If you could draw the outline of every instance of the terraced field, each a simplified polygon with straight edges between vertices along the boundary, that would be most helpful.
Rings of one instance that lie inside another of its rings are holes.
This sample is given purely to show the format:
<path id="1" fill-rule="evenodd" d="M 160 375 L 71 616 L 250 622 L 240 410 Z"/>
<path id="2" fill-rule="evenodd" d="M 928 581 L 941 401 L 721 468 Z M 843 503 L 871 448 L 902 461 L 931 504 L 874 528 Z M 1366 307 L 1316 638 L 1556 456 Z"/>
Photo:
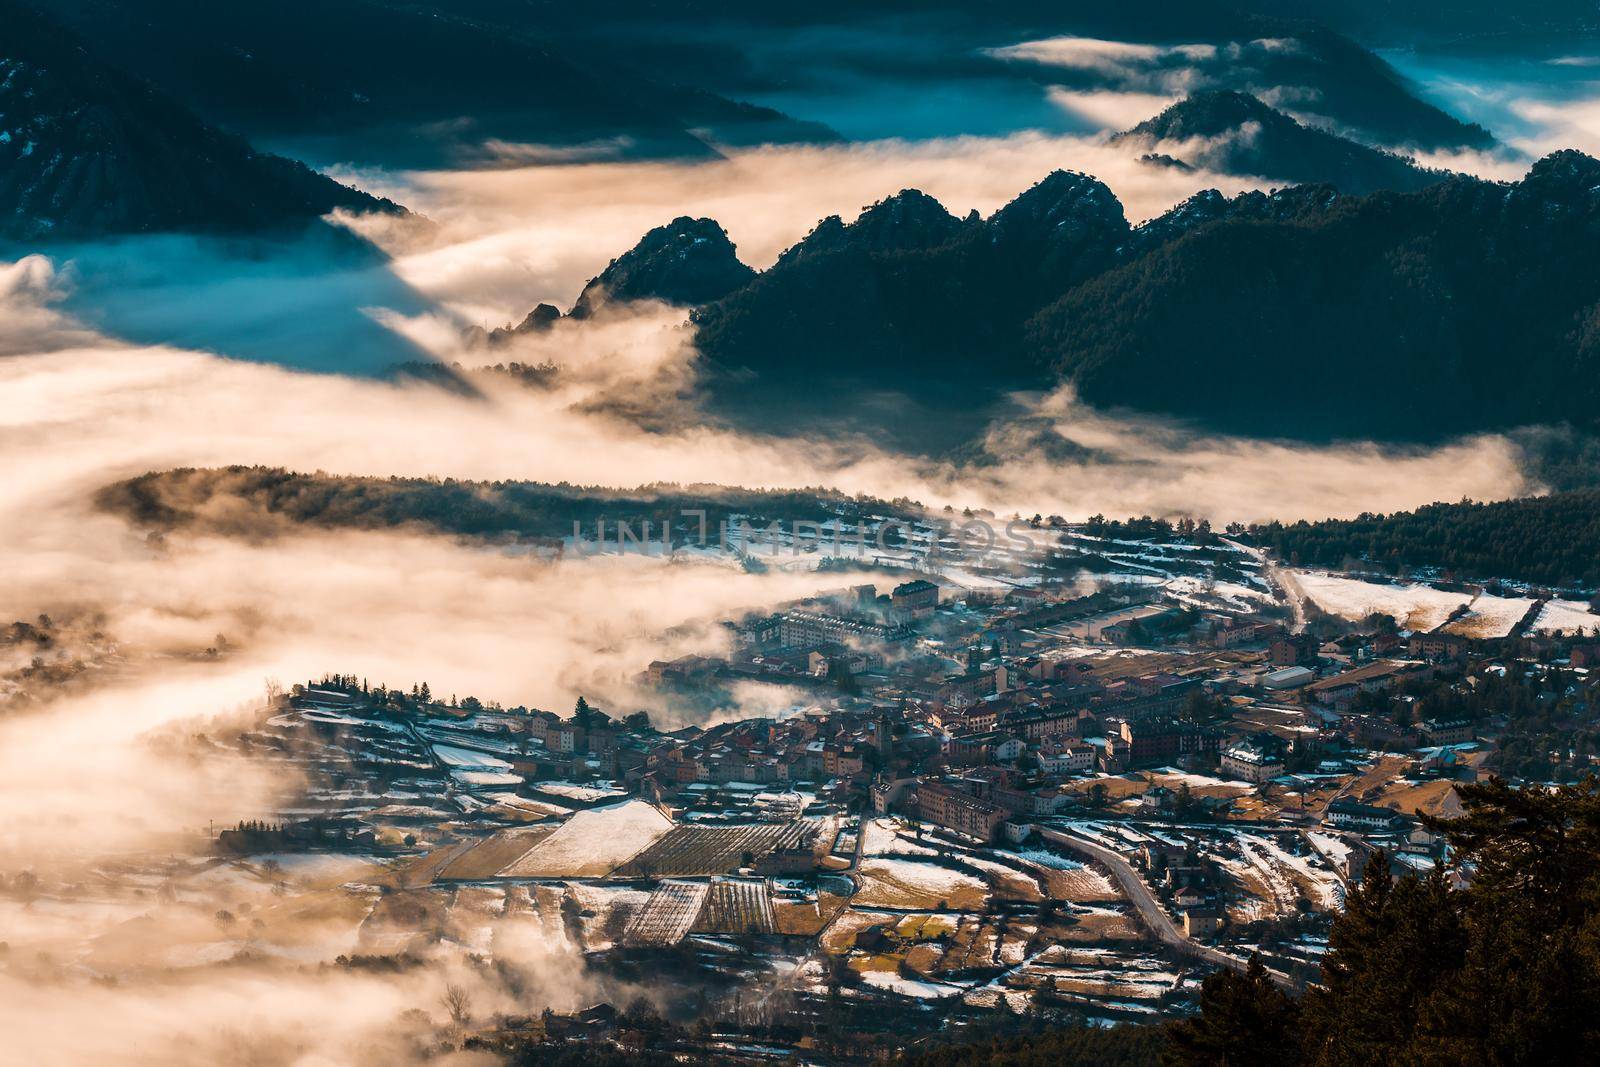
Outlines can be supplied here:
<path id="1" fill-rule="evenodd" d="M 680 825 L 619 868 L 613 876 L 619 878 L 703 877 L 731 872 L 744 865 L 747 859 L 755 860 L 775 851 L 809 846 L 815 839 L 820 825 L 817 820 L 804 819 L 787 822 L 728 826 Z"/>
<path id="2" fill-rule="evenodd" d="M 765 880 L 747 879 L 719 879 L 712 882 L 696 928 L 697 932 L 721 934 L 734 934 L 751 932 L 770 933 L 776 928 L 770 885 Z"/>
<path id="3" fill-rule="evenodd" d="M 699 916 L 709 892 L 707 883 L 665 881 L 657 887 L 644 907 L 634 918 L 623 936 L 623 945 L 630 947 L 660 947 L 678 944 L 690 932 Z"/>
<path id="4" fill-rule="evenodd" d="M 673 880 L 662 881 L 622 934 L 622 942 L 629 947 L 661 947 L 679 944 L 690 932 L 715 934 L 771 933 L 777 928 L 770 885 L 764 879 L 717 879 L 708 883 Z"/>
<path id="5" fill-rule="evenodd" d="M 478 880 L 494 878 L 503 869 L 520 858 L 552 833 L 556 827 L 550 826 L 502 832 L 479 842 L 457 854 L 445 864 L 435 877 L 438 881 L 455 881 Z"/>

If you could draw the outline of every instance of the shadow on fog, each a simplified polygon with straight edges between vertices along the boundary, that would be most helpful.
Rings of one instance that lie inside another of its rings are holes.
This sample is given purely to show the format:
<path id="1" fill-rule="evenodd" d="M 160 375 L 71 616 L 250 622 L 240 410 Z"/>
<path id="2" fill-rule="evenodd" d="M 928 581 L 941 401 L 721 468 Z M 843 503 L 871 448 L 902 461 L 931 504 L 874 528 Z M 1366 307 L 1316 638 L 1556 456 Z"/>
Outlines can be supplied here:
<path id="1" fill-rule="evenodd" d="M 412 316 L 437 309 L 433 303 L 395 275 L 386 254 L 340 227 L 319 222 L 298 235 L 279 237 L 225 237 L 182 235 L 150 235 L 32 249 L 50 256 L 61 268 L 67 283 L 61 309 L 108 336 L 143 345 L 163 344 L 308 371 L 373 377 L 400 362 L 432 359 L 423 349 L 375 320 L 369 311 L 381 307 Z"/>

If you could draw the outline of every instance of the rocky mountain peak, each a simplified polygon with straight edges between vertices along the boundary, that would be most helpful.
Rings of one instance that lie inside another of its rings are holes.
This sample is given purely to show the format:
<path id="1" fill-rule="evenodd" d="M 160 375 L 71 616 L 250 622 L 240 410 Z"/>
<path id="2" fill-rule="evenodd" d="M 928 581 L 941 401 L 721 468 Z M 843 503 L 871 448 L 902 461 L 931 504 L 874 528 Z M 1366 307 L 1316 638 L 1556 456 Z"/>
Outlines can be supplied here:
<path id="1" fill-rule="evenodd" d="M 1251 94 L 1229 90 L 1195 92 L 1122 134 L 1118 138 L 1140 137 L 1158 140 L 1182 140 L 1199 137 L 1215 137 L 1251 122 L 1267 125 L 1294 122 L 1289 117 L 1273 109 Z"/>
<path id="2" fill-rule="evenodd" d="M 1077 172 L 1056 170 L 996 212 L 988 222 L 992 238 L 996 243 L 1071 240 L 1081 239 L 1091 234 L 1101 235 L 1127 233 L 1128 223 L 1121 203 L 1110 189 L 1096 178 Z"/>
<path id="3" fill-rule="evenodd" d="M 606 269 L 586 285 L 571 313 L 576 318 L 589 317 L 605 300 L 658 300 L 681 306 L 693 306 L 716 300 L 749 282 L 756 273 L 737 258 L 736 248 L 721 225 L 713 219 L 682 217 L 649 231 L 634 247 L 610 263 Z"/>

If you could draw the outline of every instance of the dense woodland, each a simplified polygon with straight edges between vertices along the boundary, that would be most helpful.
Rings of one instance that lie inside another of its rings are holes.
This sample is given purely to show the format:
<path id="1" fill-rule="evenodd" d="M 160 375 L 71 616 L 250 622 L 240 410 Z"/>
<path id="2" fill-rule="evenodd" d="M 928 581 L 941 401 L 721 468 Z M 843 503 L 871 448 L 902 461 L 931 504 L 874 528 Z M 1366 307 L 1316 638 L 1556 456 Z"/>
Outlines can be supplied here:
<path id="1" fill-rule="evenodd" d="M 342 185 L 294 160 L 257 152 L 237 136 L 206 124 L 173 98 L 87 53 L 78 39 L 19 0 L 0 0 L 0 70 L 0 115 L 5 123 L 0 149 L 0 240 L 19 241 L 161 231 L 225 232 L 295 230 L 334 210 L 400 212 L 397 205 Z"/>
<path id="2" fill-rule="evenodd" d="M 1600 691 L 1584 674 L 1553 664 L 1537 670 L 1482 670 L 1469 679 L 1459 671 L 1446 670 L 1433 678 L 1409 680 L 1390 690 L 1358 693 L 1352 711 L 1383 717 L 1404 728 L 1428 720 L 1466 720 L 1481 733 L 1492 733 L 1496 738 L 1488 765 L 1501 776 L 1518 783 L 1577 782 L 1588 774 L 1594 757 L 1600 754 L 1600 732 L 1590 711 Z"/>
<path id="3" fill-rule="evenodd" d="M 1159 1026 L 1124 1025 L 1109 1029 L 1094 1027 L 1057 1029 L 1026 1036 L 997 1036 L 986 1042 L 948 1046 L 909 1055 L 902 1062 L 909 1067 L 1057 1067 L 1061 1065 L 1081 1065 L 1085 1067 L 1156 1067 L 1167 1044 L 1164 1029 Z"/>
<path id="4" fill-rule="evenodd" d="M 660 539 L 663 523 L 672 523 L 677 543 L 701 541 L 700 519 L 683 511 L 706 511 L 705 541 L 716 543 L 722 522 L 764 528 L 769 522 L 823 521 L 836 516 L 890 515 L 909 516 L 916 508 L 909 500 L 892 503 L 847 496 L 832 490 L 761 491 L 705 485 L 655 485 L 626 490 L 560 484 L 336 476 L 296 473 L 277 468 L 239 467 L 152 472 L 108 487 L 99 494 L 99 505 L 157 530 L 187 527 L 234 535 L 269 536 L 298 524 L 337 529 L 390 529 L 414 527 L 432 532 L 489 539 L 547 539 L 573 536 L 576 523 L 586 538 L 596 539 L 603 520 L 607 542 L 618 540 L 617 523 L 629 523 L 636 537 L 649 520 L 654 539 Z"/>
<path id="5" fill-rule="evenodd" d="M 1458 787 L 1466 814 L 1459 820 L 1424 819 L 1449 840 L 1455 863 L 1473 871 L 1469 886 L 1456 890 L 1442 871 L 1424 878 L 1393 876 L 1384 862 L 1371 863 L 1334 925 L 1319 985 L 1294 1001 L 1256 975 L 1220 974 L 1206 980 L 1199 1017 L 1173 1027 L 1170 1062 L 1184 1064 L 1339 1065 L 1358 1062 L 1462 1064 L 1588 1062 L 1600 1025 L 1592 1009 L 1600 990 L 1600 783 L 1592 780 L 1556 790 L 1516 790 L 1497 780 Z"/>
<path id="6" fill-rule="evenodd" d="M 1462 578 L 1486 579 L 1499 578 L 1559 587 L 1600 585 L 1600 490 L 1590 489 L 1491 503 L 1436 503 L 1409 512 L 1361 515 L 1354 519 L 1257 525 L 1248 529 L 1252 540 L 1292 563 L 1340 568 L 1350 560 L 1395 574 L 1406 568 L 1439 568 Z"/>
<path id="7" fill-rule="evenodd" d="M 923 392 L 942 386 L 953 387 L 971 403 L 974 393 L 1026 382 L 1040 372 L 1023 345 L 1022 327 L 1028 315 L 1066 290 L 1111 267 L 1130 230 L 1120 203 L 1104 184 L 1088 175 L 1055 171 L 986 220 L 957 218 L 926 194 L 909 189 L 872 206 L 851 224 L 830 216 L 749 285 L 695 313 L 698 346 L 715 365 L 730 371 L 751 368 L 769 385 L 818 384 L 819 374 Z"/>
<path id="8" fill-rule="evenodd" d="M 1306 200 L 1297 215 L 1275 219 L 1234 218 L 1203 226 L 1069 292 L 1030 323 L 1030 350 L 1076 384 L 1085 400 L 1189 417 L 1235 432 L 1420 441 L 1468 431 L 1564 420 L 1592 426 L 1600 397 L 1600 161 L 1568 150 L 1543 159 L 1515 186 L 1459 178 L 1418 192 Z"/>

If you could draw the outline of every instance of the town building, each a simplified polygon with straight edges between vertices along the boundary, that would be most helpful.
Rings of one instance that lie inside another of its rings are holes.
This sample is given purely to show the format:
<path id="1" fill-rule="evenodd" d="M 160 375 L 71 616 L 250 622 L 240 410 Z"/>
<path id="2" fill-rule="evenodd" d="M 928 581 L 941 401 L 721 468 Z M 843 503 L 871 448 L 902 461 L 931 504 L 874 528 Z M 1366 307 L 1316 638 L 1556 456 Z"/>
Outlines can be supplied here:
<path id="1" fill-rule="evenodd" d="M 1467 743 L 1473 740 L 1474 732 L 1472 723 L 1464 719 L 1442 719 L 1434 718 L 1420 722 L 1417 727 L 1418 736 L 1424 744 L 1441 746 Z"/>
<path id="2" fill-rule="evenodd" d="M 1385 690 L 1411 677 L 1428 677 L 1432 669 L 1426 664 L 1412 661 L 1376 660 L 1332 677 L 1321 679 L 1308 686 L 1307 691 L 1312 699 L 1341 711 L 1349 709 L 1359 693 Z"/>
<path id="3" fill-rule="evenodd" d="M 1238 740 L 1222 748 L 1219 763 L 1221 771 L 1226 776 L 1258 784 L 1281 776 L 1285 769 L 1284 758 L 1285 744 L 1272 733 L 1261 732 Z"/>
<path id="4" fill-rule="evenodd" d="M 913 620 L 927 618 L 933 614 L 939 604 L 939 589 L 937 585 L 926 580 L 918 579 L 896 586 L 891 595 L 891 608 L 896 618 Z"/>
<path id="5" fill-rule="evenodd" d="M 986 841 L 994 839 L 1000 827 L 1010 816 L 1010 811 L 993 801 L 983 799 L 943 782 L 925 781 L 918 785 L 916 792 L 916 806 L 919 819 Z"/>
<path id="6" fill-rule="evenodd" d="M 1304 687 L 1315 681 L 1315 672 L 1305 666 L 1288 666 L 1267 673 L 1261 677 L 1261 688 L 1270 691 L 1285 691 Z"/>
<path id="7" fill-rule="evenodd" d="M 1127 743 L 1127 766 L 1133 768 L 1178 762 L 1188 757 L 1217 752 L 1220 740 L 1214 732 L 1202 727 L 1169 719 L 1153 719 L 1142 723 L 1122 722 L 1120 729 L 1121 739 Z"/>
<path id="8" fill-rule="evenodd" d="M 1389 832 L 1406 823 L 1405 817 L 1398 812 L 1391 809 L 1367 805 L 1348 798 L 1338 798 L 1328 805 L 1325 821 L 1336 828 L 1366 832 Z"/>
<path id="9" fill-rule="evenodd" d="M 1301 666 L 1313 666 L 1317 661 L 1318 643 L 1314 637 L 1306 632 L 1300 634 L 1284 635 L 1272 641 L 1268 650 L 1268 662 L 1275 667 L 1283 668 Z"/>

